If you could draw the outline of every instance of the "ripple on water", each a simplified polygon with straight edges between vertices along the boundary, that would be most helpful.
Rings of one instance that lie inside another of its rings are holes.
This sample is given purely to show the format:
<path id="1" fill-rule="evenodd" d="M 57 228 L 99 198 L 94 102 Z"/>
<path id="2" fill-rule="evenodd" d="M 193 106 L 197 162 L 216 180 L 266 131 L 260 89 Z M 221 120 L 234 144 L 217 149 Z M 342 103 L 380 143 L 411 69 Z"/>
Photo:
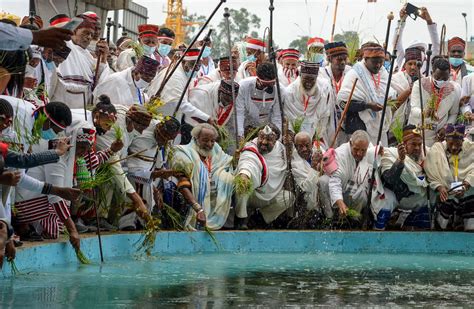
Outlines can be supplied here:
<path id="1" fill-rule="evenodd" d="M 200 307 L 260 306 L 275 307 L 283 305 L 301 307 L 313 305 L 329 306 L 388 306 L 392 307 L 417 306 L 464 306 L 474 300 L 474 266 L 471 257 L 463 256 L 424 255 L 348 254 L 238 254 L 204 254 L 189 256 L 162 256 L 151 259 L 124 258 L 107 261 L 103 266 L 91 265 L 86 267 L 74 265 L 56 267 L 43 271 L 23 274 L 11 279 L 3 279 L 0 289 L 0 303 L 7 303 L 14 307 L 45 307 L 54 304 L 69 304 L 75 307 L 97 307 L 106 304 L 116 306 L 164 306 L 172 304 L 196 304 Z"/>

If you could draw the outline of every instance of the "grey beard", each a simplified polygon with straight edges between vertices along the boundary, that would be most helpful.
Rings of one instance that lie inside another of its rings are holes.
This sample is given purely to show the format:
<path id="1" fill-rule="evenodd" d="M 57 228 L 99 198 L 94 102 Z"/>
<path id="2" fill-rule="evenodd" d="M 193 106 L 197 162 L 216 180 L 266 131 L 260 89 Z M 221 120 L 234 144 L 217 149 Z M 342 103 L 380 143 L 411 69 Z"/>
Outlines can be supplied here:
<path id="1" fill-rule="evenodd" d="M 208 151 L 204 149 L 201 148 L 197 143 L 198 142 L 194 142 L 193 147 L 193 149 L 197 151 L 200 156 L 205 157 L 211 157 L 212 151 Z"/>
<path id="2" fill-rule="evenodd" d="M 303 87 L 303 83 L 300 83 L 300 90 L 304 95 L 309 96 L 314 96 L 316 94 L 317 82 L 315 82 L 315 83 L 311 89 L 307 90 Z"/>

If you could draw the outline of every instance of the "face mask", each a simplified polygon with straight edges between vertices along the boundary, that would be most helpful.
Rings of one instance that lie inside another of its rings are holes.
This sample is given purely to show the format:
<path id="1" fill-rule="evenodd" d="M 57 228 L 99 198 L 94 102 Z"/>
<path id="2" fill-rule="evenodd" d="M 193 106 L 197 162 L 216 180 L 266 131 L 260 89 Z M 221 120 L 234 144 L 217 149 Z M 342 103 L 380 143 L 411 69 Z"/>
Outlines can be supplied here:
<path id="1" fill-rule="evenodd" d="M 252 55 L 247 56 L 247 61 L 251 62 L 255 62 L 256 61 L 256 57 L 253 53 Z"/>
<path id="2" fill-rule="evenodd" d="M 136 80 L 135 83 L 137 87 L 137 88 L 141 89 L 145 89 L 149 84 L 149 82 L 147 82 L 144 80 L 140 78 L 137 82 Z"/>
<path id="3" fill-rule="evenodd" d="M 54 62 L 52 61 L 48 62 L 45 62 L 46 68 L 50 71 L 54 70 L 55 66 Z"/>
<path id="4" fill-rule="evenodd" d="M 202 58 L 206 58 L 209 57 L 212 51 L 212 48 L 208 47 L 209 46 L 205 46 L 202 56 Z"/>
<path id="5" fill-rule="evenodd" d="M 312 57 L 312 62 L 318 63 L 322 63 L 324 59 L 324 54 L 314 54 Z"/>
<path id="6" fill-rule="evenodd" d="M 449 57 L 449 61 L 452 66 L 457 67 L 463 64 L 463 58 L 459 58 Z"/>
<path id="7" fill-rule="evenodd" d="M 437 88 L 442 88 L 447 82 L 448 81 L 442 80 L 434 80 L 434 83 Z"/>
<path id="8" fill-rule="evenodd" d="M 25 77 L 34 78 L 36 78 L 35 71 L 35 67 L 32 66 L 28 64 L 25 69 Z"/>
<path id="9" fill-rule="evenodd" d="M 171 45 L 163 44 L 161 43 L 158 49 L 158 52 L 161 56 L 166 57 L 168 55 L 172 48 Z"/>
<path id="10" fill-rule="evenodd" d="M 2 131 L 1 132 L 0 136 L 2 137 L 2 140 L 7 141 L 15 141 L 17 135 L 16 134 L 14 130 L 10 126 Z"/>
<path id="11" fill-rule="evenodd" d="M 190 76 L 192 75 L 194 79 L 196 77 L 197 73 L 196 71 L 186 71 L 185 73 L 188 78 L 192 77 Z"/>
<path id="12" fill-rule="evenodd" d="M 146 55 L 150 55 L 154 53 L 156 49 L 156 46 L 153 46 L 143 45 L 144 54 Z"/>
<path id="13" fill-rule="evenodd" d="M 390 71 L 391 62 L 389 61 L 384 61 L 384 66 L 387 71 Z"/>
<path id="14" fill-rule="evenodd" d="M 41 135 L 42 139 L 47 140 L 51 140 L 55 139 L 57 135 L 52 128 L 49 129 L 45 131 L 43 130 L 41 131 Z"/>

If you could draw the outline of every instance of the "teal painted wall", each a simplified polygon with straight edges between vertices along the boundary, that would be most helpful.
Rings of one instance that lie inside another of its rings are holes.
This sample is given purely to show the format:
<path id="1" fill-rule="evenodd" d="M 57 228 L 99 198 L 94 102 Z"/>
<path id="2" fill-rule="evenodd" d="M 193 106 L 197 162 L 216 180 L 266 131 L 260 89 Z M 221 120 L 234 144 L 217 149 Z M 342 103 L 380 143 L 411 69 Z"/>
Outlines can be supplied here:
<path id="1" fill-rule="evenodd" d="M 359 232 L 317 231 L 258 231 L 244 232 L 231 231 L 214 233 L 217 240 L 217 246 L 206 232 L 161 232 L 157 235 L 154 253 L 163 255 L 170 254 L 188 254 L 218 252 L 300 252 L 391 253 L 456 254 L 474 255 L 474 234 L 464 233 L 434 232 Z M 78 263 L 73 249 L 69 244 L 64 242 L 47 244 L 24 249 L 19 249 L 17 253 L 16 264 L 20 271 L 25 272 L 68 263 Z M 105 263 L 108 258 L 132 255 L 136 253 L 137 244 L 141 241 L 141 234 L 119 234 L 102 236 Z M 82 238 L 81 247 L 86 256 L 94 262 L 99 261 L 99 251 L 97 237 Z M 3 272 L 4 276 L 10 276 L 10 268 L 8 263 L 4 263 Z"/>

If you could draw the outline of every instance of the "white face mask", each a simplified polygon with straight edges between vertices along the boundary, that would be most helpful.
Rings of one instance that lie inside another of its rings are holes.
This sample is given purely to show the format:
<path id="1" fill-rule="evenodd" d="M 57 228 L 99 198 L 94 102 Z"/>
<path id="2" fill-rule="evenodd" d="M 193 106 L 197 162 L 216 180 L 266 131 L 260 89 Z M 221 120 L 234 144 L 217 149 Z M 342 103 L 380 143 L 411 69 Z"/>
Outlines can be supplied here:
<path id="1" fill-rule="evenodd" d="M 136 86 L 140 89 L 145 89 L 149 84 L 149 82 L 147 82 L 144 80 L 140 78 L 138 81 L 135 81 Z"/>
<path id="2" fill-rule="evenodd" d="M 448 81 L 442 80 L 436 80 L 434 79 L 433 81 L 435 86 L 438 88 L 442 88 Z"/>
<path id="3" fill-rule="evenodd" d="M 36 80 L 36 68 L 28 64 L 27 65 L 25 69 L 25 77 L 31 78 L 35 78 Z"/>

